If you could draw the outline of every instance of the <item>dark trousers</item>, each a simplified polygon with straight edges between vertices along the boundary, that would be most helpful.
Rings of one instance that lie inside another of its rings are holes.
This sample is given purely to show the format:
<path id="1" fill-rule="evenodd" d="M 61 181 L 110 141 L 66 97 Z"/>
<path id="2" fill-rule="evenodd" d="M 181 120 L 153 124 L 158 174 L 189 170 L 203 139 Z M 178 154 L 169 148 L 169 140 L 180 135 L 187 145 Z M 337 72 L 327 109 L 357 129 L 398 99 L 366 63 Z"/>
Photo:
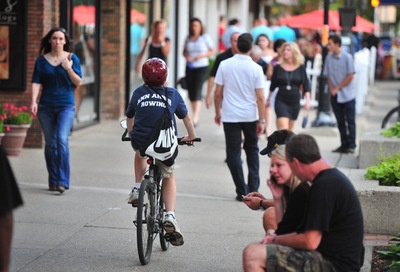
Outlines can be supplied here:
<path id="1" fill-rule="evenodd" d="M 257 192 L 260 184 L 259 171 L 259 154 L 257 130 L 257 122 L 229 123 L 223 122 L 226 145 L 226 153 L 227 163 L 236 187 L 236 192 L 237 196 L 245 195 L 251 192 Z M 248 170 L 248 184 L 245 183 L 245 180 L 242 165 L 241 153 L 242 145 L 242 132 L 244 136 L 244 141 L 243 148 L 246 154 Z"/>
<path id="2" fill-rule="evenodd" d="M 333 111 L 337 121 L 337 125 L 340 133 L 341 145 L 342 148 L 356 148 L 356 132 L 355 115 L 356 117 L 355 108 L 355 99 L 345 103 L 337 103 L 337 96 L 333 96 L 331 99 L 331 103 Z"/>
<path id="3" fill-rule="evenodd" d="M 202 93 L 203 85 L 208 75 L 208 66 L 204 67 L 196 68 L 191 68 L 187 67 L 186 70 L 186 75 L 185 75 L 188 91 L 189 99 L 191 102 L 196 101 L 202 100 Z"/>

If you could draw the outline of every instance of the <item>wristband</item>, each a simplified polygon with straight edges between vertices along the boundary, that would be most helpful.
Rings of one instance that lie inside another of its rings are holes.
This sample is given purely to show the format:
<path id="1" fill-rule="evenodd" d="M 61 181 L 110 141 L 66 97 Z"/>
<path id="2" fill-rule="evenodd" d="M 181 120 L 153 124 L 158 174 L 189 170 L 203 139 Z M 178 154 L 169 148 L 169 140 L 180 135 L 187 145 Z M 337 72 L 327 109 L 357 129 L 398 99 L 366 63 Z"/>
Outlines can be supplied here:
<path id="1" fill-rule="evenodd" d="M 259 207 L 261 210 L 265 210 L 263 206 L 263 199 L 261 199 L 259 203 Z"/>

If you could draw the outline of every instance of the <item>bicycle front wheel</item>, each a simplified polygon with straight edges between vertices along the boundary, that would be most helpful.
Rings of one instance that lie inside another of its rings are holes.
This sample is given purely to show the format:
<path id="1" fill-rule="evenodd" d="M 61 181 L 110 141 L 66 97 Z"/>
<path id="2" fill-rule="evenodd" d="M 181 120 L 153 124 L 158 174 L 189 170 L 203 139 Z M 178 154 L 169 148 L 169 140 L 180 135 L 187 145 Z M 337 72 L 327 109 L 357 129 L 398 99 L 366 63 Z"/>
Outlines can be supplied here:
<path id="1" fill-rule="evenodd" d="M 153 203 L 151 200 L 151 185 L 148 180 L 144 180 L 141 185 L 139 193 L 139 200 L 137 210 L 137 216 L 136 220 L 137 228 L 137 245 L 139 257 L 140 261 L 142 265 L 146 265 L 150 260 L 152 250 L 154 231 L 153 232 L 154 226 L 153 228 L 154 223 L 152 211 L 155 209 L 152 207 Z"/>
<path id="2" fill-rule="evenodd" d="M 393 126 L 398 122 L 400 122 L 400 106 L 397 106 L 388 112 L 386 116 L 384 118 L 382 122 L 381 127 L 382 129 L 389 128 Z"/>

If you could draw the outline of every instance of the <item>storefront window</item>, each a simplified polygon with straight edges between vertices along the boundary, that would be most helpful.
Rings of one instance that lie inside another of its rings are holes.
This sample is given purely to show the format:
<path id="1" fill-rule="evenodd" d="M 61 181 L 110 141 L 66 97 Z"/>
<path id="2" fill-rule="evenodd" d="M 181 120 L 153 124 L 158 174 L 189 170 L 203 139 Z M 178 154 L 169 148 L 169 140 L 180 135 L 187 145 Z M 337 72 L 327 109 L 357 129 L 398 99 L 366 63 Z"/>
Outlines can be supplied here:
<path id="1" fill-rule="evenodd" d="M 74 1 L 73 14 L 73 30 L 74 38 L 73 50 L 80 60 L 82 73 L 82 84 L 75 92 L 76 114 L 75 126 L 85 125 L 98 119 L 97 104 L 96 99 L 98 90 L 96 82 L 96 58 L 97 54 L 96 41 L 96 9 L 95 0 L 88 0 L 86 1 Z"/>
<path id="2" fill-rule="evenodd" d="M 142 84 L 141 74 L 141 67 L 142 63 L 146 60 L 147 56 L 147 50 L 144 50 L 144 55 L 139 61 L 139 56 L 148 39 L 149 35 L 150 23 L 149 17 L 150 11 L 150 1 L 137 1 L 131 0 L 130 23 L 130 89 L 130 93 L 129 97 L 134 90 Z"/>

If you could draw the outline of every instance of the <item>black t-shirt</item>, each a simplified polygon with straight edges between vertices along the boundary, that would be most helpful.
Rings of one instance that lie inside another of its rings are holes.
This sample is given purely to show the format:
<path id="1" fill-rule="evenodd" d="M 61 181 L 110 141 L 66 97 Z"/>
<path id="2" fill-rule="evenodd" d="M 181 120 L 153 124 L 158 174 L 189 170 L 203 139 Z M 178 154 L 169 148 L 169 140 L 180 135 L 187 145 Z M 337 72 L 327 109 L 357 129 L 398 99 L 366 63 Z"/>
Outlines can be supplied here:
<path id="1" fill-rule="evenodd" d="M 317 249 L 327 260 L 331 261 L 337 271 L 359 271 L 363 263 L 364 252 L 363 241 L 364 231 L 362 209 L 355 188 L 344 174 L 334 168 L 325 170 L 319 173 L 312 183 L 308 203 L 304 230 L 318 230 L 322 232 L 322 239 Z"/>
<path id="2" fill-rule="evenodd" d="M 166 64 L 167 62 L 167 56 L 164 55 L 162 51 L 162 47 L 158 45 L 153 45 L 150 41 L 149 48 L 149 58 L 154 58 L 156 57 L 162 59 Z M 165 38 L 165 42 L 169 41 L 170 40 L 169 38 Z"/>
<path id="3" fill-rule="evenodd" d="M 300 87 L 302 87 L 303 92 L 310 92 L 311 89 L 304 65 L 300 65 L 299 67 L 292 71 L 287 71 L 282 68 L 280 64 L 277 64 L 274 68 L 271 80 L 270 91 L 274 91 L 278 86 L 279 90 L 276 99 L 288 105 L 293 105 L 298 104 L 301 96 Z M 290 90 L 285 89 L 289 84 Z"/>
<path id="4" fill-rule="evenodd" d="M 232 50 L 230 47 L 229 49 L 221 53 L 217 56 L 213 66 L 210 72 L 209 76 L 214 77 L 216 76 L 217 70 L 219 66 L 219 65 L 222 61 L 227 59 L 233 56 Z"/>
<path id="5" fill-rule="evenodd" d="M 289 196 L 288 202 L 284 213 L 281 221 L 278 225 L 276 232 L 277 235 L 281 235 L 295 232 L 302 223 L 303 222 L 304 214 L 306 207 L 307 200 L 310 189 L 309 183 L 302 183 L 295 188 L 295 189 Z"/>
<path id="6" fill-rule="evenodd" d="M 14 176 L 5 152 L 0 144 L 0 217 L 2 217 L 9 213 L 14 209 L 19 206 L 23 204 L 21 195 L 19 190 Z"/>

